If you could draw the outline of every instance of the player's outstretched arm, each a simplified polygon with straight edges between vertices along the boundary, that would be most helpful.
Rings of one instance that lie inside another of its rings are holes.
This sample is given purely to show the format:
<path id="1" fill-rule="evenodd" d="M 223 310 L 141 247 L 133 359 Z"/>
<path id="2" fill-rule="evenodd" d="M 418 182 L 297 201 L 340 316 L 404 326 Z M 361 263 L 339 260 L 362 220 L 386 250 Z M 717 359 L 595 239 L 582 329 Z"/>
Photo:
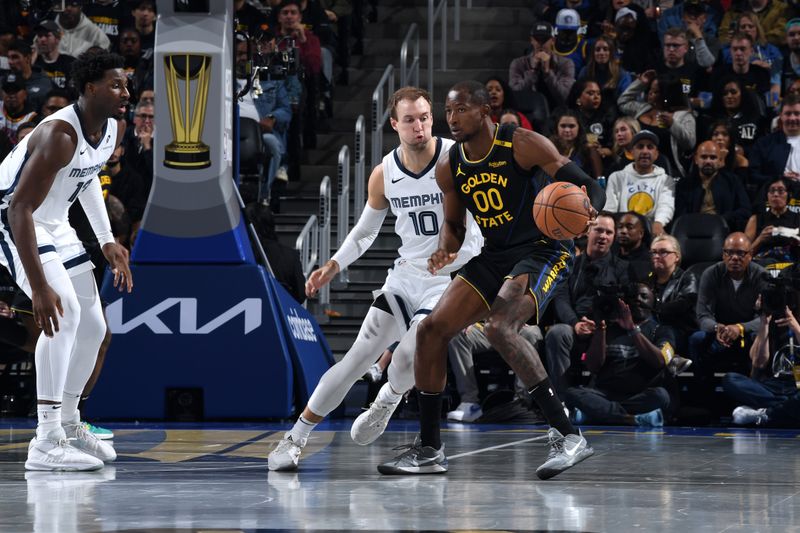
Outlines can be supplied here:
<path id="1" fill-rule="evenodd" d="M 32 214 L 41 205 L 51 188 L 57 172 L 69 163 L 76 148 L 76 140 L 74 131 L 68 130 L 69 126 L 59 121 L 54 121 L 43 125 L 34 132 L 27 145 L 28 158 L 21 171 L 19 181 L 8 209 L 9 223 L 21 261 L 32 290 L 31 298 L 35 323 L 49 337 L 59 330 L 58 317 L 64 315 L 60 298 L 49 285 L 45 277 L 39 256 Z"/>
<path id="2" fill-rule="evenodd" d="M 517 127 L 514 133 L 513 141 L 515 158 L 522 168 L 530 169 L 534 166 L 539 166 L 556 181 L 566 181 L 584 188 L 594 209 L 597 213 L 603 209 L 606 199 L 604 190 L 598 183 L 567 158 L 561 155 L 551 141 L 540 134 Z"/>
<path id="3" fill-rule="evenodd" d="M 466 230 L 465 217 L 466 209 L 458 194 L 454 184 L 448 156 L 438 160 L 435 172 L 437 183 L 443 194 L 443 201 L 444 221 L 440 231 L 438 248 L 431 256 L 428 262 L 428 269 L 433 275 L 455 260 L 465 238 Z"/>
<path id="4" fill-rule="evenodd" d="M 379 232 L 386 214 L 389 204 L 385 196 L 383 168 L 381 164 L 374 168 L 368 181 L 368 198 L 365 206 L 358 221 L 348 234 L 340 248 L 326 264 L 311 273 L 305 285 L 306 296 L 310 298 L 316 295 L 319 290 L 331 281 L 340 270 L 344 269 L 361 256 L 373 243 Z"/>

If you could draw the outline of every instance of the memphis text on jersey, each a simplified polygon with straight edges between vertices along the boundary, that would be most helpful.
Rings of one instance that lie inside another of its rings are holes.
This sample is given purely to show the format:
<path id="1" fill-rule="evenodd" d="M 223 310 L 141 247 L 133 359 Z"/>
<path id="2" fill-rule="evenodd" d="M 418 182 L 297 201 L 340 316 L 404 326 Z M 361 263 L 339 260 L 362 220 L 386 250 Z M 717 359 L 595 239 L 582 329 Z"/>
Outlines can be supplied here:
<path id="1" fill-rule="evenodd" d="M 81 178 L 92 175 L 98 172 L 104 166 L 105 162 L 99 163 L 90 167 L 82 168 L 72 168 L 70 171 L 68 176 L 72 178 L 73 177 Z"/>
<path id="2" fill-rule="evenodd" d="M 467 177 L 461 185 L 461 193 L 471 197 L 477 212 L 472 212 L 474 219 L 481 228 L 493 228 L 502 226 L 515 218 L 505 207 L 503 201 L 503 195 L 499 188 L 505 189 L 508 185 L 508 179 L 497 173 L 480 172 Z M 487 184 L 491 185 L 487 187 L 480 187 Z M 460 171 L 460 164 L 458 170 Z"/>
<path id="3" fill-rule="evenodd" d="M 440 193 L 416 195 L 397 197 L 390 197 L 391 206 L 398 209 L 403 208 L 423 207 L 429 205 L 442 204 L 443 200 L 443 193 L 439 192 Z"/>

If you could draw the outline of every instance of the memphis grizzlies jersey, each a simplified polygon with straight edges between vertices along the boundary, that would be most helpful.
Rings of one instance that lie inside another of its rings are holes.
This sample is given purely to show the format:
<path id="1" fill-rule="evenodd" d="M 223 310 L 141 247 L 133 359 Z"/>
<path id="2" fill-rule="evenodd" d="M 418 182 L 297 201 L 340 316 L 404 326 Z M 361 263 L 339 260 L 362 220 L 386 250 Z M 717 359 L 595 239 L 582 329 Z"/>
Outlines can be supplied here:
<path id="1" fill-rule="evenodd" d="M 439 231 L 444 221 L 443 195 L 435 179 L 435 167 L 440 158 L 447 156 L 448 151 L 454 142 L 448 139 L 436 138 L 436 149 L 435 154 L 429 165 L 419 173 L 413 173 L 403 166 L 400 155 L 401 147 L 397 148 L 383 158 L 384 193 L 396 218 L 395 233 L 401 238 L 402 244 L 398 251 L 400 257 L 398 261 L 405 260 L 422 268 L 427 269 L 427 261 L 438 246 Z M 454 271 L 480 252 L 482 238 L 476 225 L 467 216 L 467 230 L 463 244 L 454 263 L 440 273 L 445 274 Z"/>
<path id="2" fill-rule="evenodd" d="M 97 176 L 99 171 L 115 149 L 117 137 L 117 121 L 108 119 L 103 129 L 103 133 L 97 144 L 92 144 L 84 134 L 81 124 L 79 107 L 72 104 L 43 119 L 40 125 L 53 120 L 59 120 L 69 123 L 76 132 L 77 140 L 76 149 L 70 162 L 57 172 L 51 188 L 44 200 L 33 214 L 34 222 L 45 227 L 53 227 L 68 223 L 68 211 L 70 206 Z M 0 208 L 3 215 L 11 200 L 23 169 L 29 157 L 27 145 L 34 133 L 30 133 L 18 144 L 0 165 Z"/>

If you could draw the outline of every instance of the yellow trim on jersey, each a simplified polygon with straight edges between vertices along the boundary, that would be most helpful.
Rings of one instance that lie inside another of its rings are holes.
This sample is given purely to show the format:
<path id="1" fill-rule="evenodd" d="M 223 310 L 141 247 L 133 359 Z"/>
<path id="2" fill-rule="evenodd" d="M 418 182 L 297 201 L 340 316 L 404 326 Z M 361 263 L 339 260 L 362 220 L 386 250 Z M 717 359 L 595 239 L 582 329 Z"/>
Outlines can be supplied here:
<path id="1" fill-rule="evenodd" d="M 470 282 L 460 274 L 459 274 L 455 277 L 457 277 L 461 279 L 478 294 L 483 301 L 487 308 L 487 309 L 491 310 L 491 307 L 484 296 L 479 289 L 478 289 Z"/>
<path id="2" fill-rule="evenodd" d="M 499 130 L 499 125 L 495 125 L 495 130 L 494 134 L 493 143 L 489 150 L 481 159 L 474 161 L 468 159 L 464 151 L 463 147 L 463 143 L 459 143 L 459 149 L 462 159 L 466 162 L 470 164 L 476 164 L 480 163 L 485 160 L 493 153 L 494 145 L 498 143 L 497 137 Z M 503 142 L 502 140 L 498 142 Z"/>
<path id="3" fill-rule="evenodd" d="M 495 140 L 493 144 L 496 145 L 507 148 L 511 148 L 512 146 L 512 142 L 505 141 L 499 140 Z"/>

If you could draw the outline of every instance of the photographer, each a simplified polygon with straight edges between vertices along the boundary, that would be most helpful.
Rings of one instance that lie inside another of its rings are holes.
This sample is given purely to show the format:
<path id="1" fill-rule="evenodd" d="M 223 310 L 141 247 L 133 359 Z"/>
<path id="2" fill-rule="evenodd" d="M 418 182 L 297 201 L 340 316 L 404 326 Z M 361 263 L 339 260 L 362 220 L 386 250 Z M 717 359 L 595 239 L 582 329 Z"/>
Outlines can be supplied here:
<path id="1" fill-rule="evenodd" d="M 611 213 L 603 212 L 598 215 L 596 222 L 589 231 L 585 253 L 576 258 L 574 266 L 566 283 L 559 284 L 553 297 L 553 305 L 558 323 L 550 327 L 545 337 L 545 361 L 548 374 L 556 390 L 561 390 L 566 384 L 565 375 L 573 363 L 579 364 L 580 354 L 585 350 L 596 327 L 596 318 L 593 313 L 597 286 L 615 286 L 627 284 L 629 280 L 629 264 L 610 253 L 615 234 L 615 221 Z"/>
<path id="2" fill-rule="evenodd" d="M 748 350 L 758 328 L 760 320 L 755 305 L 758 296 L 765 288 L 765 269 L 751 260 L 751 241 L 744 233 L 736 232 L 729 235 L 724 242 L 722 261 L 704 271 L 700 281 L 696 311 L 700 331 L 693 333 L 689 339 L 689 357 L 694 361 L 695 392 L 701 395 L 700 400 L 707 400 L 714 390 L 713 375 L 716 370 L 730 371 L 737 368 L 749 368 Z"/>
<path id="3" fill-rule="evenodd" d="M 749 377 L 739 373 L 732 372 L 725 375 L 722 382 L 723 389 L 740 407 L 734 411 L 734 422 L 743 408 L 758 410 L 771 407 L 788 399 L 798 391 L 791 370 L 796 358 L 800 359 L 800 347 L 795 339 L 800 338 L 800 328 L 794 314 L 798 309 L 798 285 L 800 281 L 800 267 L 792 267 L 782 271 L 778 279 L 771 278 L 767 279 L 767 286 L 757 303 L 761 311 L 761 317 L 756 336 L 749 352 L 752 369 Z"/>
<path id="4" fill-rule="evenodd" d="M 648 427 L 663 427 L 664 418 L 663 413 L 670 405 L 670 395 L 659 381 L 659 375 L 672 357 L 674 341 L 670 329 L 659 326 L 652 315 L 654 296 L 648 285 L 640 283 L 636 285 L 636 294 L 617 300 L 614 312 L 609 320 L 599 320 L 586 355 L 586 364 L 593 377 L 588 387 L 570 387 L 563 393 L 567 408 L 574 409 L 577 423 L 638 425 Z"/>

